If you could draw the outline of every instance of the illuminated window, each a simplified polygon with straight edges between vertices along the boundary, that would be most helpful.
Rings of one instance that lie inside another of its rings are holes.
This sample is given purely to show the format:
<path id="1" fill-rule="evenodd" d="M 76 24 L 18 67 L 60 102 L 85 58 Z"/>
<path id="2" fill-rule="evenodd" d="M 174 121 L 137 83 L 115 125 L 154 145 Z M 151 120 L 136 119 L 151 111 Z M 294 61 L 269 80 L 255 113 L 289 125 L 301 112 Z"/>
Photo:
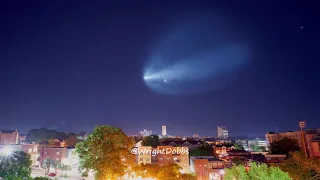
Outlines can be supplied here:
<path id="1" fill-rule="evenodd" d="M 56 152 L 56 155 L 59 155 L 60 153 L 61 152 Z"/>
<path id="2" fill-rule="evenodd" d="M 32 151 L 32 149 L 30 147 L 28 151 L 30 154 Z"/>

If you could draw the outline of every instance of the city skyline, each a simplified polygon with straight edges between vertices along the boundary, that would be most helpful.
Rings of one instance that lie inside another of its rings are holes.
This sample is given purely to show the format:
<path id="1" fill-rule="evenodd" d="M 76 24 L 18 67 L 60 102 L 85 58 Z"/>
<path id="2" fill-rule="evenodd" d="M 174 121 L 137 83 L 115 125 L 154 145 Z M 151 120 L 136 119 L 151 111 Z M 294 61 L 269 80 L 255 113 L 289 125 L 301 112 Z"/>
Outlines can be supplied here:
<path id="1" fill-rule="evenodd" d="M 152 129 L 154 133 L 161 134 L 161 125 L 166 125 L 170 135 L 189 136 L 196 134 L 200 136 L 216 136 L 216 126 L 222 125 L 227 126 L 231 136 L 260 136 L 270 131 L 282 132 L 299 129 L 298 121 L 307 121 L 307 128 L 320 128 L 319 113 L 320 101 L 319 86 L 320 78 L 318 49 L 320 40 L 318 34 L 320 27 L 317 21 L 319 13 L 315 4 L 296 1 L 289 3 L 261 2 L 253 1 L 249 3 L 237 2 L 232 3 L 211 1 L 196 2 L 188 1 L 143 1 L 143 3 L 93 2 L 42 1 L 35 3 L 25 3 L 21 6 L 9 1 L 5 2 L 2 7 L 0 21 L 4 28 L 1 28 L 0 69 L 0 118 L 2 129 L 16 129 L 25 133 L 30 129 L 43 127 L 66 132 L 92 131 L 95 125 L 109 125 L 121 128 L 129 135 L 136 134 L 142 128 Z"/>

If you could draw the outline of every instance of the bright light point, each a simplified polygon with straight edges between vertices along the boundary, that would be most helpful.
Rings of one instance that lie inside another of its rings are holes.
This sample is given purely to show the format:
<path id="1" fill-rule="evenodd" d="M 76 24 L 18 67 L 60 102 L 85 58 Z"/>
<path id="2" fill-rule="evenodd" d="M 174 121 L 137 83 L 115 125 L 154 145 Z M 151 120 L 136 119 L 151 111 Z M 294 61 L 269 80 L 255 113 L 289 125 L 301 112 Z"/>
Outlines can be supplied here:
<path id="1" fill-rule="evenodd" d="M 11 146 L 8 146 L 4 147 L 1 151 L 1 153 L 5 155 L 6 156 L 11 156 L 13 152 L 13 148 Z"/>
<path id="2" fill-rule="evenodd" d="M 225 173 L 225 172 L 222 168 L 220 171 L 221 176 L 222 175 L 226 174 Z"/>
<path id="3" fill-rule="evenodd" d="M 164 82 L 167 83 L 167 80 L 165 79 L 164 78 Z"/>

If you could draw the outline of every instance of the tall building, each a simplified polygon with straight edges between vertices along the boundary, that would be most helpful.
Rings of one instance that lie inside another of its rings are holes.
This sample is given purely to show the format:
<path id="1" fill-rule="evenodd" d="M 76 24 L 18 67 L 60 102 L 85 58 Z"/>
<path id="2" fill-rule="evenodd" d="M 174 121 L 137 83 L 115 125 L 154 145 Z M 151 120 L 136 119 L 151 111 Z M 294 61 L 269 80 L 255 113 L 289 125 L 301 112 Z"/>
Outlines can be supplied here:
<path id="1" fill-rule="evenodd" d="M 217 129 L 218 138 L 221 139 L 228 139 L 228 132 L 227 127 L 223 126 L 218 126 Z"/>
<path id="2" fill-rule="evenodd" d="M 16 144 L 20 144 L 20 140 L 19 133 L 17 130 L 0 130 L 0 144 L 7 145 Z"/>
<path id="3" fill-rule="evenodd" d="M 152 135 L 152 130 L 149 130 L 145 129 L 141 131 L 139 131 L 139 136 L 143 137 Z"/>
<path id="4" fill-rule="evenodd" d="M 162 136 L 167 136 L 166 126 L 162 126 Z"/>

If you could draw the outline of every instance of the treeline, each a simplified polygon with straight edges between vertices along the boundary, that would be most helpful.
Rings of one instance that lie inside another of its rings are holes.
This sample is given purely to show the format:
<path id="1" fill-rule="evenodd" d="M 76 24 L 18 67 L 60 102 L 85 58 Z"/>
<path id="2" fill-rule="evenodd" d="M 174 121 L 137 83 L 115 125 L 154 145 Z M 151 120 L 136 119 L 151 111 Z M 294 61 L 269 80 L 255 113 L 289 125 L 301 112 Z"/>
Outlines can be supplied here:
<path id="1" fill-rule="evenodd" d="M 26 136 L 26 140 L 31 143 L 33 142 L 38 143 L 47 143 L 51 140 L 56 139 L 61 140 L 59 141 L 65 140 L 79 136 L 85 136 L 86 133 L 82 131 L 83 132 L 77 133 L 70 133 L 60 132 L 56 130 L 52 130 L 45 128 L 41 128 L 39 129 L 33 129 L 29 130 Z"/>

